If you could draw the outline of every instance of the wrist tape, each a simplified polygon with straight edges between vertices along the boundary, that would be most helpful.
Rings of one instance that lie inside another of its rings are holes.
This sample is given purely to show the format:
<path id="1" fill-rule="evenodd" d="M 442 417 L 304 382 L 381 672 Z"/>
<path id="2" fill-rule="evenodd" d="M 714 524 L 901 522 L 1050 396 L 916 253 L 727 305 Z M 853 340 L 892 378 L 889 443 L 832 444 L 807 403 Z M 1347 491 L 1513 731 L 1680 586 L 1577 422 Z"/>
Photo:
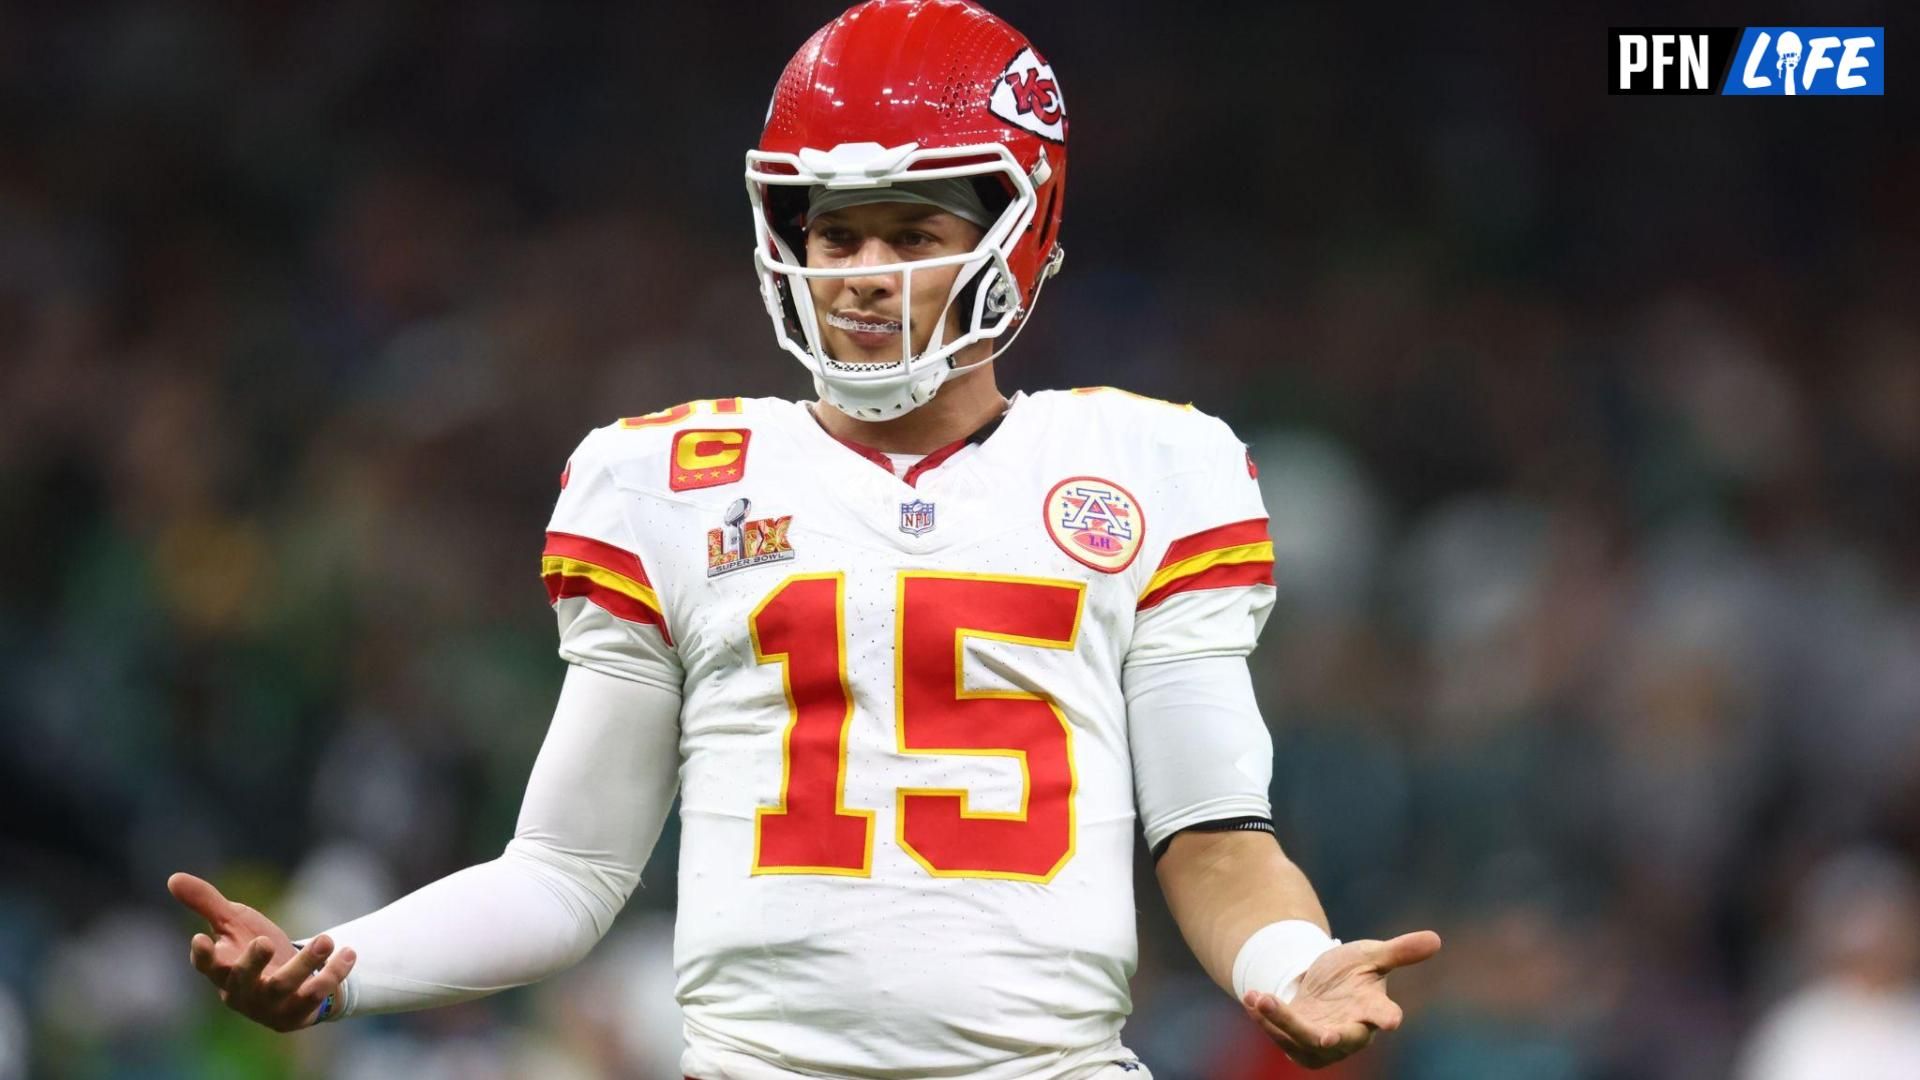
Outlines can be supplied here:
<path id="1" fill-rule="evenodd" d="M 1236 999 L 1243 999 L 1250 990 L 1273 994 L 1283 1003 L 1291 1002 L 1298 989 L 1299 978 L 1319 956 L 1341 943 L 1316 925 L 1304 920 L 1287 920 L 1269 924 L 1256 931 L 1241 947 L 1234 962 L 1232 978 Z"/>

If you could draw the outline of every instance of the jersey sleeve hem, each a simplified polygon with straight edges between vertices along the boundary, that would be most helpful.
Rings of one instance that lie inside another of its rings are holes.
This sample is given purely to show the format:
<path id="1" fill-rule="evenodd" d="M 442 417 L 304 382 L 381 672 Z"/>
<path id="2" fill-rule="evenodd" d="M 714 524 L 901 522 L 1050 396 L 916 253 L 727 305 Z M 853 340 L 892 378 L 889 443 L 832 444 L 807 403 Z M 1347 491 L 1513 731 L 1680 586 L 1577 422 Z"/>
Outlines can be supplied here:
<path id="1" fill-rule="evenodd" d="M 1190 660 L 1216 658 L 1246 658 L 1253 652 L 1254 644 L 1227 644 L 1216 647 L 1195 649 L 1184 651 L 1172 651 L 1130 654 L 1125 661 L 1125 668 L 1143 668 Z"/>
<path id="2" fill-rule="evenodd" d="M 575 651 L 563 644 L 557 651 L 563 660 L 578 667 L 629 682 L 642 684 L 677 694 L 684 692 L 681 683 L 666 673 L 654 673 L 635 667 L 625 667 L 609 663 L 604 660 Z"/>
<path id="3" fill-rule="evenodd" d="M 1209 799 L 1181 809 L 1152 821 L 1142 821 L 1143 829 L 1149 849 L 1156 849 L 1161 843 L 1184 829 L 1211 821 L 1230 818 L 1249 817 L 1271 818 L 1270 802 L 1264 797 L 1247 794 L 1234 794 Z"/>

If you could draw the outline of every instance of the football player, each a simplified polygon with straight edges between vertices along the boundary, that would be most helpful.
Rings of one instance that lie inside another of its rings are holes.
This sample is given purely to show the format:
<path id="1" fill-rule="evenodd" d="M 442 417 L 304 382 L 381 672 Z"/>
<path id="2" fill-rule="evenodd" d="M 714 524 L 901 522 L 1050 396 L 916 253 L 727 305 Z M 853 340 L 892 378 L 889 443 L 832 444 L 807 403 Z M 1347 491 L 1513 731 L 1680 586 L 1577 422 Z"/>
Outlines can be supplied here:
<path id="1" fill-rule="evenodd" d="M 1130 858 L 1139 821 L 1172 913 L 1202 966 L 1290 1056 L 1312 1067 L 1347 1057 L 1402 1021 L 1384 978 L 1440 948 L 1432 932 L 1339 944 L 1307 880 L 1276 844 L 1269 811 L 1272 744 L 1255 704 L 1246 660 L 1273 600 L 1271 543 L 1250 457 L 1226 425 L 1195 410 L 1107 389 L 1002 395 L 993 369 L 1061 265 L 1068 106 L 1052 67 L 1018 32 L 968 0 L 870 0 L 813 35 L 784 70 L 746 173 L 761 294 L 779 343 L 812 373 L 816 402 L 730 398 L 690 403 L 595 430 L 569 461 L 542 562 L 569 671 L 506 852 L 303 943 L 184 873 L 169 888 L 211 923 L 190 954 L 233 1009 L 277 1029 L 458 1001 L 539 979 L 579 960 L 603 934 L 634 887 L 677 790 L 683 825 L 675 954 L 689 1077 L 1138 1077 L 1145 1071 L 1119 1040 L 1136 953 Z"/>

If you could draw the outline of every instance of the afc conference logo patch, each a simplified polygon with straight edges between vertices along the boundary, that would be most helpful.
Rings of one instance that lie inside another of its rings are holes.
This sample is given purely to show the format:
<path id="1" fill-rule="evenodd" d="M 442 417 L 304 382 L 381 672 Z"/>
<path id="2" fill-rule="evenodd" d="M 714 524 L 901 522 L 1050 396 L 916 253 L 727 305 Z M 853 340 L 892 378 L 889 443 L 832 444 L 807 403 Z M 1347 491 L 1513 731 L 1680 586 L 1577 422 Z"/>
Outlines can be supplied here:
<path id="1" fill-rule="evenodd" d="M 1066 113 L 1063 96 L 1051 66 L 1038 56 L 1030 46 L 1022 49 L 1009 63 L 994 85 L 989 104 L 992 113 L 1009 123 L 1054 142 L 1064 142 Z"/>
<path id="2" fill-rule="evenodd" d="M 1884 96 L 1884 27 L 1639 27 L 1609 29 L 1609 94 L 1717 94 L 1727 96 Z"/>
<path id="3" fill-rule="evenodd" d="M 1056 484 L 1046 497 L 1042 512 L 1050 537 L 1062 551 L 1082 564 L 1102 573 L 1118 573 L 1126 569 L 1138 554 L 1145 534 L 1145 513 L 1130 493 L 1115 483 L 1094 477 L 1074 477 Z"/>
<path id="4" fill-rule="evenodd" d="M 789 538 L 791 515 L 753 520 L 746 520 L 751 504 L 745 497 L 736 500 L 724 511 L 722 528 L 708 530 L 707 539 L 709 577 L 764 564 L 794 559 L 796 554 Z"/>
<path id="5" fill-rule="evenodd" d="M 933 530 L 935 526 L 935 507 L 932 502 L 921 500 L 914 500 L 900 505 L 900 531 L 911 536 L 921 536 Z"/>
<path id="6" fill-rule="evenodd" d="M 670 453 L 669 486 L 674 492 L 713 487 L 735 482 L 743 478 L 751 431 L 743 429 L 689 430 L 678 433 L 673 440 Z"/>

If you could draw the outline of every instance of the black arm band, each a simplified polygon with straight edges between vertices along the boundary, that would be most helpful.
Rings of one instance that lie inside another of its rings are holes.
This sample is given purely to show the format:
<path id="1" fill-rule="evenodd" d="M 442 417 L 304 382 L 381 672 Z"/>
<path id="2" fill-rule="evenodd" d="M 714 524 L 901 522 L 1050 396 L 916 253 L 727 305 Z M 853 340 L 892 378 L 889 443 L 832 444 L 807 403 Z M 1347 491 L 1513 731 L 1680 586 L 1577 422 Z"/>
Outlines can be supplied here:
<path id="1" fill-rule="evenodd" d="M 1212 832 L 1235 831 L 1263 832 L 1278 839 L 1272 820 L 1267 817 L 1243 816 L 1196 823 L 1179 830 L 1162 840 L 1152 851 L 1152 857 L 1156 863 L 1165 853 L 1174 838 L 1185 832 Z"/>

